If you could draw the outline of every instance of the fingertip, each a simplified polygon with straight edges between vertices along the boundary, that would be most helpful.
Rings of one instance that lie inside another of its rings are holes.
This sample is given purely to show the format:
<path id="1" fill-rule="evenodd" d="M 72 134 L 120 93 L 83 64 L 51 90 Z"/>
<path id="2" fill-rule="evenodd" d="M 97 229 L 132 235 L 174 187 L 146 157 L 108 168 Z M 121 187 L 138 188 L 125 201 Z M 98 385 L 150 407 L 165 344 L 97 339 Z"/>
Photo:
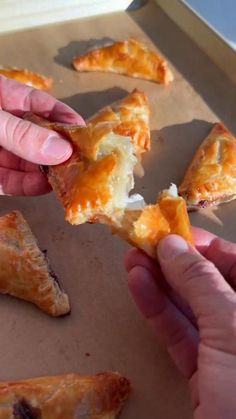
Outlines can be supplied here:
<path id="1" fill-rule="evenodd" d="M 84 119 L 78 114 L 71 114 L 70 118 L 67 119 L 67 123 L 78 125 L 82 126 L 82 127 L 86 126 L 86 123 Z"/>
<path id="2" fill-rule="evenodd" d="M 159 243 L 157 247 L 157 254 L 159 261 L 165 261 L 169 260 L 174 259 L 178 256 L 189 251 L 189 246 L 185 239 L 180 236 L 174 234 L 170 234 L 162 239 Z"/>
<path id="3" fill-rule="evenodd" d="M 128 252 L 125 256 L 124 261 L 124 265 L 127 272 L 129 272 L 135 265 L 139 265 L 140 257 L 141 259 L 146 256 L 141 250 L 134 248 L 128 251 Z"/>
<path id="4" fill-rule="evenodd" d="M 217 236 L 212 233 L 200 228 L 196 227 L 191 227 L 191 231 L 193 236 L 194 242 L 197 247 L 200 246 L 200 247 L 205 246 L 207 246 L 208 247 L 211 243 Z"/>
<path id="5" fill-rule="evenodd" d="M 141 266 L 135 266 L 131 268 L 128 274 L 128 284 L 131 292 L 134 286 L 135 288 L 137 281 L 142 280 L 142 276 L 143 274 L 146 275 L 146 269 Z"/>
<path id="6" fill-rule="evenodd" d="M 57 118 L 57 122 L 68 124 L 78 125 L 82 126 L 86 126 L 85 120 L 78 114 L 72 111 L 71 112 L 67 112 L 60 114 Z"/>
<path id="7" fill-rule="evenodd" d="M 50 135 L 44 142 L 42 146 L 41 151 L 42 158 L 40 162 L 41 165 L 56 165 L 61 163 L 69 159 L 73 151 L 72 145 L 67 141 L 58 135 L 54 134 L 55 135 Z"/>
<path id="8" fill-rule="evenodd" d="M 81 125 L 82 126 L 86 125 L 85 121 L 80 114 L 79 114 L 73 109 L 69 106 L 63 103 L 64 102 L 57 101 L 56 105 L 54 106 L 53 110 L 47 118 L 53 121 L 69 124 Z"/>
<path id="9" fill-rule="evenodd" d="M 128 275 L 128 286 L 132 296 L 136 304 L 139 308 L 143 315 L 147 318 L 154 316 L 157 312 L 160 301 L 160 292 L 156 280 L 150 271 L 142 266 L 136 266 L 131 269 Z"/>

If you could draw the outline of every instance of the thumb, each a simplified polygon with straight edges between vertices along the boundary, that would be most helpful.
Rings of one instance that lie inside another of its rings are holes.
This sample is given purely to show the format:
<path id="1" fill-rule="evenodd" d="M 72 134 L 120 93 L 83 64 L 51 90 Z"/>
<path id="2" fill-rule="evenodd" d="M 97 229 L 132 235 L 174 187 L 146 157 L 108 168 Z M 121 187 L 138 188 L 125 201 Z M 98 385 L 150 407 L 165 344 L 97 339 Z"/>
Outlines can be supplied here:
<path id="1" fill-rule="evenodd" d="M 213 334 L 210 338 L 216 338 L 216 329 L 221 332 L 219 338 L 223 342 L 225 333 L 231 333 L 232 340 L 232 333 L 236 333 L 236 327 L 233 325 L 236 311 L 236 299 L 234 291 L 214 265 L 201 255 L 182 238 L 176 235 L 169 235 L 161 241 L 158 247 L 158 257 L 161 268 L 167 281 L 190 306 L 197 320 L 200 330 L 200 334 L 207 330 L 209 335 L 211 329 Z"/>
<path id="2" fill-rule="evenodd" d="M 72 147 L 69 142 L 63 139 L 59 134 L 31 123 L 31 122 L 23 120 L 7 112 L 0 110 L 0 145 L 7 150 L 26 160 L 37 164 L 46 165 L 53 165 L 58 164 L 68 159 L 72 152 Z"/>

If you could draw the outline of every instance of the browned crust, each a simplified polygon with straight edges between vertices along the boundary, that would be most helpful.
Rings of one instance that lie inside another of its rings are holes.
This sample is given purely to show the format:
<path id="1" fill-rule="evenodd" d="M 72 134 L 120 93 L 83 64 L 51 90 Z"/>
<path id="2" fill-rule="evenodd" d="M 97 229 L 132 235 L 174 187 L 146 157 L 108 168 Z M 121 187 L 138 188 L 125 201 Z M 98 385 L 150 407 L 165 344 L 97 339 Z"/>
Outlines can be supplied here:
<path id="1" fill-rule="evenodd" d="M 77 374 L 68 374 L 59 376 L 38 378 L 15 382 L 4 382 L 0 383 L 0 417 L 3 419 L 11 419 L 14 412 L 28 410 L 29 417 L 35 418 L 54 419 L 70 419 L 73 417 L 86 417 L 86 419 L 102 419 L 104 418 L 115 419 L 119 413 L 123 405 L 124 401 L 128 399 L 131 393 L 131 386 L 129 381 L 117 373 L 108 372 L 90 376 L 84 376 Z"/>
<path id="2" fill-rule="evenodd" d="M 109 106 L 104 107 L 97 113 L 88 119 L 86 123 L 91 123 L 94 125 L 103 122 L 111 122 L 114 126 L 113 130 L 117 134 L 131 137 L 133 143 L 135 147 L 137 156 L 139 156 L 147 151 L 150 151 L 151 146 L 149 122 L 150 116 L 150 105 L 147 96 L 142 92 L 135 88 L 131 93 L 119 101 L 115 102 Z"/>
<path id="3" fill-rule="evenodd" d="M 167 85 L 173 80 L 173 75 L 168 66 L 167 62 L 156 52 L 152 51 L 146 47 L 146 45 L 135 39 L 130 39 L 120 42 L 116 42 L 111 45 L 89 51 L 85 54 L 74 58 L 72 62 L 73 67 L 78 71 L 99 71 L 112 72 L 138 78 L 146 79 Z"/>
<path id="4" fill-rule="evenodd" d="M 49 167 L 47 176 L 52 187 L 64 207 L 66 214 L 65 218 L 72 224 L 79 224 L 83 222 L 94 222 L 101 219 L 104 216 L 108 216 L 109 206 L 113 198 L 111 187 L 112 180 L 120 163 L 121 157 L 118 153 L 111 153 L 100 158 L 97 155 L 100 144 L 113 132 L 114 125 L 109 122 L 107 123 L 90 124 L 86 127 L 72 126 L 48 121 L 33 115 L 26 118 L 46 128 L 52 129 L 62 134 L 69 139 L 73 146 L 73 153 L 70 159 L 63 163 L 56 166 Z"/>
<path id="5" fill-rule="evenodd" d="M 216 123 L 208 135 L 204 140 L 196 152 L 190 165 L 179 188 L 180 195 L 183 196 L 190 208 L 205 208 L 209 206 L 217 205 L 235 199 L 236 193 L 236 139 L 230 131 L 221 123 Z"/>
<path id="6" fill-rule="evenodd" d="M 146 206 L 141 210 L 126 210 L 125 214 L 120 225 L 113 225 L 112 228 L 113 233 L 117 234 L 122 238 L 132 245 L 145 251 L 150 256 L 156 260 L 157 255 L 157 245 L 162 238 L 169 234 L 177 234 L 183 237 L 189 244 L 193 244 L 193 239 L 190 227 L 190 223 L 185 202 L 183 198 L 179 197 L 172 197 L 167 191 L 163 191 L 160 195 L 156 204 Z"/>
<path id="7" fill-rule="evenodd" d="M 58 316 L 67 314 L 70 310 L 68 295 L 61 288 L 55 274 L 50 268 L 45 254 L 40 250 L 27 222 L 19 211 L 13 211 L 1 217 L 0 218 L 0 293 L 5 294 L 9 294 L 15 297 L 31 302 L 36 305 L 43 311 L 52 316 Z"/>
<path id="8" fill-rule="evenodd" d="M 19 82 L 35 88 L 41 90 L 46 90 L 46 91 L 51 89 L 53 84 L 53 79 L 45 76 L 41 74 L 30 71 L 26 69 L 20 69 L 13 67 L 11 68 L 0 68 L 0 75 L 2 75 L 8 78 L 13 79 Z"/>

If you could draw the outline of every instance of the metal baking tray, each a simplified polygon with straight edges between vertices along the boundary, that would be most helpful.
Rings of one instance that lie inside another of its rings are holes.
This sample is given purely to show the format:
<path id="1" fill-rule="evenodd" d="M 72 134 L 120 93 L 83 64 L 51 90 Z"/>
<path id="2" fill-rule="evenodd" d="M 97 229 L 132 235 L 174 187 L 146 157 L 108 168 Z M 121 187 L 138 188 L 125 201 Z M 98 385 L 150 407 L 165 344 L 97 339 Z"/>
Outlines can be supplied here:
<path id="1" fill-rule="evenodd" d="M 152 151 L 144 157 L 145 177 L 136 181 L 136 190 L 143 194 L 147 202 L 155 202 L 158 192 L 173 182 L 178 185 L 195 151 L 215 121 L 221 120 L 236 134 L 235 106 L 236 100 L 235 84 L 155 3 L 151 2 L 136 10 L 89 18 L 0 36 L 0 63 L 4 65 L 14 65 L 52 76 L 56 80 L 52 94 L 71 106 L 86 118 L 103 106 L 123 97 L 135 88 L 143 90 L 150 100 L 151 108 Z M 71 300 L 72 311 L 69 317 L 55 319 L 49 317 L 30 304 L 7 296 L 0 296 L 0 319 L 1 341 L 0 376 L 2 380 L 11 380 L 70 372 L 91 373 L 107 370 L 118 370 L 131 380 L 134 390 L 133 396 L 124 409 L 121 419 L 191 418 L 191 411 L 186 382 L 178 373 L 169 358 L 136 308 L 127 288 L 127 280 L 122 261 L 128 245 L 112 235 L 104 225 L 83 225 L 75 228 L 64 221 L 63 211 L 52 192 L 47 196 L 31 198 L 1 197 L 0 215 L 14 209 L 20 209 L 28 221 L 42 248 L 47 248 L 50 260 Z M 123 39 L 134 36 L 155 47 L 166 57 L 175 76 L 174 82 L 168 88 L 150 82 L 112 74 L 94 73 L 79 74 L 72 69 L 70 63 L 73 56 L 102 41 Z M 200 211 L 191 215 L 192 223 L 208 229 L 228 239 L 236 240 L 236 227 L 235 223 L 236 201 L 212 210 Z"/>

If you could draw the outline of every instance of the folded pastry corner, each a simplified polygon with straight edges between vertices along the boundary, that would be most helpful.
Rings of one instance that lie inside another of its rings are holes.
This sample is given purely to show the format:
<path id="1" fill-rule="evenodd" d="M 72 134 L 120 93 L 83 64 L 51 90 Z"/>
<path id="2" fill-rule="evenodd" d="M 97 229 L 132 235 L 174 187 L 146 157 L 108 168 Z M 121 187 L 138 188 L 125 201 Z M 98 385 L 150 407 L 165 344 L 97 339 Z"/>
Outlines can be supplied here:
<path id="1" fill-rule="evenodd" d="M 99 112 L 88 119 L 86 123 L 91 123 L 94 125 L 103 122 L 112 122 L 114 125 L 114 132 L 119 135 L 131 137 L 133 143 L 135 147 L 136 156 L 140 160 L 143 153 L 150 150 L 151 147 L 149 122 L 150 118 L 150 107 L 147 96 L 142 92 L 137 89 L 135 89 L 121 100 L 113 103 L 112 105 L 102 108 Z"/>
<path id="2" fill-rule="evenodd" d="M 231 201 L 236 198 L 236 137 L 221 123 L 216 123 L 208 135 L 197 150 L 189 167 L 179 188 L 179 193 L 186 201 L 189 209 L 203 208 Z"/>
<path id="3" fill-rule="evenodd" d="M 190 227 L 190 223 L 185 202 L 183 198 L 179 197 L 177 192 L 177 188 L 173 183 L 169 189 L 161 192 L 157 200 L 157 203 L 152 205 L 147 205 L 141 195 L 132 195 L 129 199 L 123 216 L 120 222 L 112 226 L 113 233 L 117 234 L 132 245 L 144 251 L 150 256 L 155 259 L 156 257 L 156 247 L 159 241 L 168 234 L 177 234 L 183 237 L 189 244 L 193 244 L 193 240 Z"/>
<path id="4" fill-rule="evenodd" d="M 20 69 L 16 67 L 10 67 L 8 68 L 0 67 L 0 75 L 2 75 L 8 78 L 13 79 L 19 82 L 35 88 L 41 90 L 50 90 L 53 84 L 53 79 L 45 76 L 41 74 L 30 71 L 26 69 Z"/>
<path id="5" fill-rule="evenodd" d="M 77 374 L 67 374 L 59 376 L 53 376 L 10 382 L 0 382 L 0 418 L 9 419 L 15 418 L 20 419 L 26 418 L 61 419 L 81 418 L 92 419 L 116 419 L 121 411 L 124 403 L 130 396 L 131 392 L 131 386 L 129 381 L 117 373 L 107 372 L 91 376 L 85 376 Z"/>
<path id="6" fill-rule="evenodd" d="M 110 72 L 153 81 L 167 85 L 173 80 L 173 75 L 168 66 L 167 62 L 158 53 L 148 49 L 146 45 L 135 39 L 130 38 L 130 39 L 114 43 L 110 45 L 94 49 L 80 56 L 74 57 L 72 64 L 75 69 L 80 72 L 89 71 L 95 71 Z"/>
<path id="7" fill-rule="evenodd" d="M 58 316 L 67 314 L 70 310 L 68 295 L 62 290 L 57 277 L 49 265 L 45 252 L 41 251 L 38 246 L 37 242 L 25 219 L 19 211 L 12 211 L 12 212 L 0 217 L 0 293 L 4 294 L 8 294 L 33 303 L 43 311 L 52 316 Z"/>

